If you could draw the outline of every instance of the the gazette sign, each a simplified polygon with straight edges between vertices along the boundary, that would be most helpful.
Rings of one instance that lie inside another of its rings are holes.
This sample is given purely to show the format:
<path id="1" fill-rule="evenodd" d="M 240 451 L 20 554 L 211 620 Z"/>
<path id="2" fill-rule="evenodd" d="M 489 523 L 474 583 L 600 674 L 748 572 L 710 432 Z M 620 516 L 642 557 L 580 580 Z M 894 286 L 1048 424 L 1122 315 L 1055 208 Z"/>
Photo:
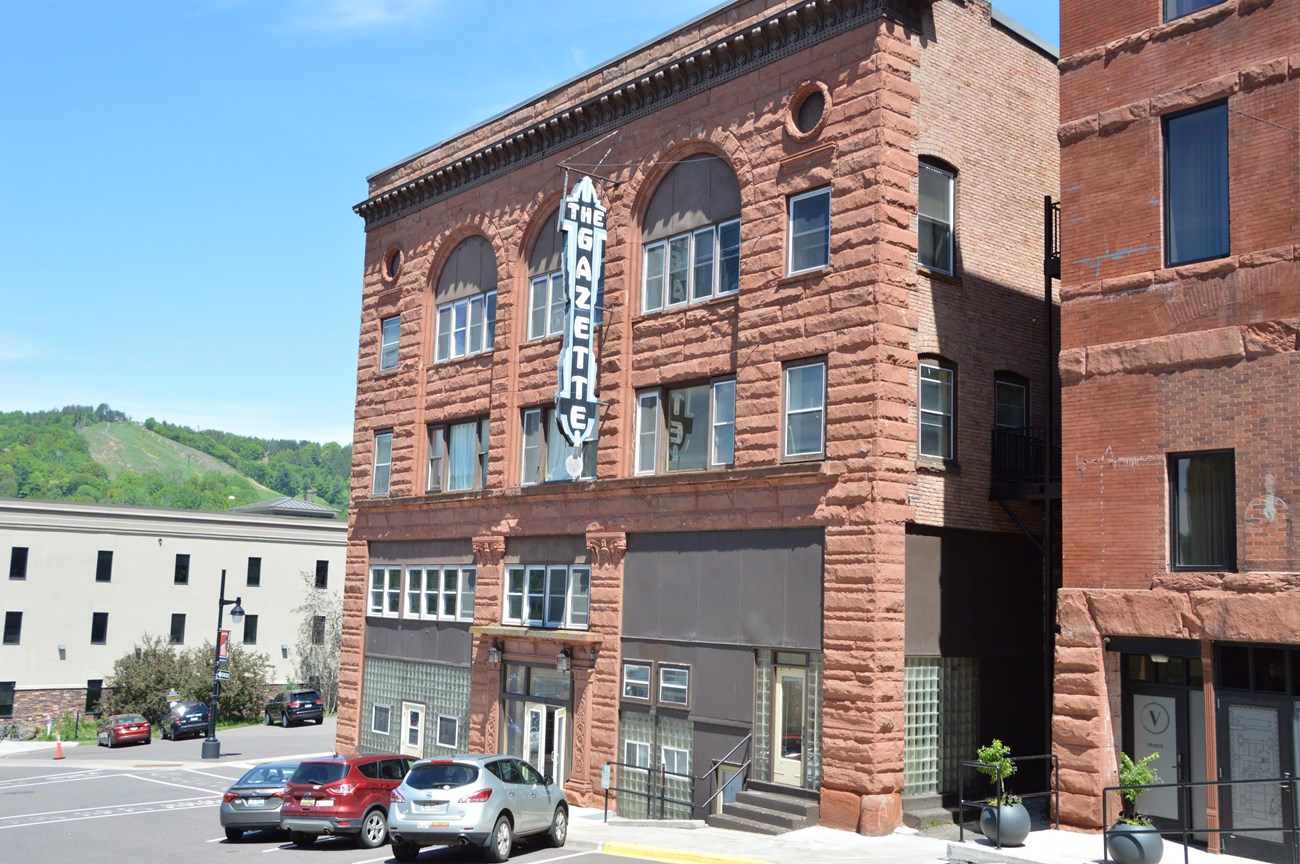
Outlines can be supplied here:
<path id="1" fill-rule="evenodd" d="M 574 446 L 595 438 L 598 420 L 597 367 L 594 334 L 596 319 L 597 288 L 601 281 L 606 234 L 605 209 L 600 203 L 590 177 L 583 177 L 562 204 L 560 229 L 564 234 L 563 268 L 566 297 L 566 313 L 563 345 L 558 364 L 559 379 L 556 400 L 556 420 L 561 434 Z"/>

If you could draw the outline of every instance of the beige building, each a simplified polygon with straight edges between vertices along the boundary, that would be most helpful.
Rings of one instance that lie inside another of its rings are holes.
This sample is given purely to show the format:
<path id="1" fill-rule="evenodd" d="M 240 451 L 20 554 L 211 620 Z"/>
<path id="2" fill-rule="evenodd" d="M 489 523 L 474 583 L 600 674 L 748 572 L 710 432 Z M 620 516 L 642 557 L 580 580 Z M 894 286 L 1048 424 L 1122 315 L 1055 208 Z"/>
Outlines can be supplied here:
<path id="1" fill-rule="evenodd" d="M 347 528 L 332 509 L 288 498 L 277 507 L 254 505 L 259 511 L 215 513 L 0 499 L 0 555 L 8 555 L 7 575 L 0 579 L 0 609 L 5 614 L 0 649 L 0 718 L 38 722 L 64 711 L 83 711 L 94 705 L 115 661 L 149 635 L 167 637 L 183 648 L 214 640 L 221 574 L 226 571 L 226 599 L 241 597 L 246 616 L 238 626 L 225 619 L 232 642 L 268 655 L 276 682 L 292 677 L 303 603 L 312 589 L 342 593 Z"/>

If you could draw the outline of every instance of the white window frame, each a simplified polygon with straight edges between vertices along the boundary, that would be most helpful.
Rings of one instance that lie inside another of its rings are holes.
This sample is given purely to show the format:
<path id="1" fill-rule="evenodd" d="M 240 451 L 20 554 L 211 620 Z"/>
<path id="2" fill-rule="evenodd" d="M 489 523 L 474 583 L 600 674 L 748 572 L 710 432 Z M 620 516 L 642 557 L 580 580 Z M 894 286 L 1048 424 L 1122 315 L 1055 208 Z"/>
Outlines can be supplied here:
<path id="1" fill-rule="evenodd" d="M 370 569 L 370 578 L 368 600 L 368 616 L 373 617 L 400 618 L 403 599 L 404 578 L 403 567 L 375 566 Z"/>
<path id="2" fill-rule="evenodd" d="M 493 290 L 440 305 L 436 308 L 435 363 L 445 362 L 494 350 L 496 317 L 497 292 Z M 457 336 L 461 338 L 461 346 L 457 346 Z"/>
<path id="3" fill-rule="evenodd" d="M 376 703 L 372 705 L 372 721 L 371 732 L 387 736 L 391 736 L 391 706 Z M 384 713 L 384 723 L 381 729 L 379 722 L 379 716 L 381 709 Z"/>
<path id="4" fill-rule="evenodd" d="M 622 699 L 646 704 L 650 703 L 653 694 L 654 680 L 653 663 L 627 660 L 623 664 L 622 687 Z M 645 681 L 629 679 L 629 669 L 645 670 Z M 645 696 L 640 696 L 629 692 L 629 686 L 645 688 Z"/>
<path id="5" fill-rule="evenodd" d="M 634 473 L 638 475 L 649 475 L 657 473 L 659 462 L 659 428 L 661 421 L 660 391 L 656 389 L 638 394 L 634 462 Z"/>
<path id="6" fill-rule="evenodd" d="M 637 395 L 636 427 L 634 446 L 634 474 L 647 475 L 662 473 L 688 473 L 692 471 L 727 469 L 734 464 L 735 394 L 735 377 L 711 379 L 707 382 L 664 387 L 643 391 Z M 673 392 L 698 388 L 708 387 L 707 416 L 696 419 L 697 428 L 692 433 L 706 435 L 706 460 L 703 468 L 669 468 L 669 448 L 671 444 L 665 411 Z M 718 461 L 717 436 L 718 428 L 729 428 L 732 445 L 732 459 L 726 462 Z M 717 423 L 719 389 L 730 391 L 730 421 Z"/>
<path id="7" fill-rule="evenodd" d="M 947 269 L 935 263 L 921 260 L 918 237 L 918 263 L 922 266 L 939 273 L 954 275 L 955 269 L 955 172 L 922 160 L 919 164 L 918 179 L 918 201 L 920 196 L 919 183 L 924 172 L 933 172 L 946 180 L 946 212 L 942 220 L 931 216 L 921 215 L 918 202 L 918 235 L 927 221 L 947 226 L 946 256 L 949 263 Z"/>
<path id="8" fill-rule="evenodd" d="M 427 429 L 426 491 L 432 493 L 461 493 L 483 490 L 486 486 L 489 420 L 486 416 L 444 423 L 430 424 Z M 454 429 L 474 425 L 474 476 L 469 487 L 452 489 L 450 485 L 453 456 Z"/>
<path id="9" fill-rule="evenodd" d="M 503 624 L 541 629 L 587 630 L 590 626 L 590 565 L 511 564 L 507 566 L 501 614 Z M 581 597 L 585 600 L 585 622 L 575 612 L 575 599 Z M 585 593 L 576 590 L 577 580 L 573 577 L 578 573 L 586 574 L 587 584 Z M 562 599 L 563 608 L 557 614 L 552 603 L 557 599 Z M 519 606 L 519 615 L 511 614 L 511 600 Z M 537 581 L 538 590 L 534 590 L 535 576 L 541 576 Z M 560 577 L 564 578 L 563 591 L 559 583 Z M 534 614 L 533 605 L 538 606 L 539 614 Z M 517 575 L 521 577 L 518 584 L 514 581 Z"/>
<path id="10" fill-rule="evenodd" d="M 917 454 L 922 457 L 949 460 L 955 459 L 957 431 L 956 403 L 957 391 L 957 366 L 937 358 L 927 357 L 920 360 L 918 366 L 918 427 Z M 948 412 L 930 410 L 923 407 L 924 402 L 922 394 L 928 383 L 941 388 L 947 388 L 949 396 L 948 401 L 950 408 Z M 928 453 L 923 446 L 924 437 L 923 432 L 927 426 L 937 426 L 942 429 L 946 426 L 947 434 L 947 445 L 945 453 Z M 937 377 L 927 379 L 925 369 L 931 369 L 947 374 L 947 380 Z M 926 422 L 927 416 L 940 418 L 939 422 Z"/>
<path id="11" fill-rule="evenodd" d="M 400 341 L 400 315 L 381 319 L 381 338 L 379 367 L 381 371 L 385 371 L 397 368 L 398 364 Z"/>
<path id="12" fill-rule="evenodd" d="M 410 619 L 423 619 L 436 617 L 426 613 L 426 607 L 428 591 L 428 568 L 421 566 L 407 566 L 405 570 L 405 578 L 404 605 L 402 617 Z"/>
<path id="13" fill-rule="evenodd" d="M 477 573 L 477 567 L 455 564 L 435 564 L 431 563 L 406 567 L 406 582 L 404 617 L 414 619 L 448 621 L 473 621 Z M 420 573 L 420 585 L 417 590 L 412 585 L 414 573 Z M 449 587 L 451 574 L 455 574 L 455 589 Z"/>
<path id="14" fill-rule="evenodd" d="M 789 197 L 787 212 L 787 275 L 795 275 L 801 273 L 814 272 L 828 267 L 830 262 L 831 214 L 831 188 L 826 186 Z M 800 242 L 802 238 L 809 236 L 814 232 L 806 232 L 796 235 L 795 230 L 795 208 L 799 204 L 818 197 L 824 197 L 827 226 L 825 230 L 824 260 L 820 263 L 798 270 L 794 269 L 796 247 L 801 249 Z"/>
<path id="15" fill-rule="evenodd" d="M 690 751 L 685 749 L 666 746 L 661 746 L 661 764 L 664 768 L 666 773 L 682 777 L 690 777 Z M 683 768 L 685 770 L 673 770 Z M 670 756 L 672 760 L 670 765 Z"/>
<path id="16" fill-rule="evenodd" d="M 670 663 L 659 663 L 657 667 L 655 678 L 656 688 L 655 700 L 657 704 L 668 707 L 684 709 L 689 709 L 690 703 L 690 675 L 691 671 L 689 665 Z M 666 684 L 664 675 L 669 672 L 679 672 L 684 674 L 686 679 L 685 684 Z M 666 699 L 664 695 L 667 689 L 674 692 L 681 691 L 682 701 L 678 701 L 674 699 Z"/>
<path id="17" fill-rule="evenodd" d="M 393 434 L 391 430 L 374 433 L 374 453 L 372 477 L 372 495 L 388 495 L 391 488 L 392 450 Z M 387 456 L 387 461 L 381 462 L 381 442 L 386 442 Z M 382 467 L 382 489 L 380 481 Z"/>
<path id="18" fill-rule="evenodd" d="M 566 302 L 562 271 L 553 271 L 531 278 L 530 283 L 528 329 L 528 341 L 540 340 L 563 332 L 563 312 Z M 543 313 L 540 332 L 536 326 L 536 316 L 539 311 Z M 554 327 L 557 308 L 561 313 L 558 326 Z M 541 292 L 542 306 L 538 307 L 539 291 Z"/>
<path id="19" fill-rule="evenodd" d="M 567 448 L 568 444 L 559 431 L 554 419 L 554 407 L 530 408 L 523 411 L 521 422 L 521 444 L 522 450 L 520 486 L 541 485 L 547 483 L 568 482 L 572 479 L 579 481 L 588 481 L 596 479 L 596 458 L 597 440 L 584 442 L 582 448 L 584 467 L 582 475 L 578 478 L 560 477 L 546 477 L 550 464 L 548 448 L 557 444 Z M 529 450 L 534 451 L 536 468 L 530 473 L 529 466 Z M 530 417 L 536 417 L 536 432 L 534 436 L 529 435 Z"/>
<path id="20" fill-rule="evenodd" d="M 459 749 L 459 718 L 448 715 L 437 715 L 435 727 L 436 746 L 441 747 L 455 749 Z M 449 721 L 453 730 L 453 736 L 451 741 L 447 742 L 443 736 L 443 727 L 444 721 Z"/>
<path id="21" fill-rule="evenodd" d="M 741 219 L 734 218 L 648 243 L 643 248 L 641 310 L 642 314 L 704 302 L 737 293 L 739 286 L 739 276 L 734 287 L 723 283 L 725 261 L 734 261 L 739 274 Z M 685 262 L 685 290 L 682 300 L 672 300 L 669 295 L 671 261 L 673 248 L 682 249 Z M 708 262 L 702 270 L 699 258 L 705 237 L 710 248 Z M 736 239 L 735 247 L 723 244 L 723 234 L 734 228 Z M 659 298 L 657 302 L 650 300 L 654 280 L 658 280 Z M 662 257 L 662 266 L 656 275 L 650 261 L 656 257 Z M 709 283 L 707 292 L 701 292 L 702 281 L 699 277 L 706 273 Z"/>
<path id="22" fill-rule="evenodd" d="M 637 772 L 646 772 L 650 767 L 651 744 L 649 742 L 630 739 L 626 739 L 624 743 L 624 762 L 627 770 Z"/>
<path id="23" fill-rule="evenodd" d="M 824 458 L 826 450 L 827 426 L 826 406 L 828 365 L 825 358 L 815 360 L 799 361 L 786 364 L 783 369 L 782 416 L 782 459 L 793 461 Z M 818 406 L 791 410 L 790 405 L 791 388 L 790 376 L 793 371 L 818 366 L 821 370 L 821 398 Z M 789 448 L 790 442 L 791 416 L 813 413 L 820 414 L 820 447 L 814 450 L 791 452 Z"/>

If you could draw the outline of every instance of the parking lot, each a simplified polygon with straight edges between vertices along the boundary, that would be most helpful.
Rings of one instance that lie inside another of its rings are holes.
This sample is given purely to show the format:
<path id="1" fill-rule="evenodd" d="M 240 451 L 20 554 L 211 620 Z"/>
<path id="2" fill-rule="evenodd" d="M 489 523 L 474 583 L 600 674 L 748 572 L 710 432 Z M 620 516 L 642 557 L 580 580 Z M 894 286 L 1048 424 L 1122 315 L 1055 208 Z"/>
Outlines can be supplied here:
<path id="1" fill-rule="evenodd" d="M 298 849 L 278 832 L 250 832 L 238 844 L 226 841 L 217 817 L 223 791 L 251 765 L 274 759 L 307 757 L 333 752 L 334 724 L 330 719 L 322 726 L 311 725 L 293 728 L 251 727 L 221 733 L 222 755 L 219 760 L 200 760 L 201 738 L 174 742 L 155 738 L 151 744 L 110 749 L 88 745 L 64 748 L 65 759 L 55 761 L 51 750 L 16 752 L 0 758 L 0 847 L 5 864 L 93 861 L 97 864 L 135 864 L 147 860 L 204 864 L 208 862 L 272 864 L 276 861 L 330 864 L 374 864 L 393 860 L 388 846 L 365 851 L 344 838 L 323 838 L 310 849 Z M 571 860 L 588 864 L 627 859 L 570 848 L 545 850 L 519 845 L 510 860 L 524 862 Z M 434 848 L 422 850 L 421 862 L 480 861 L 478 851 Z"/>

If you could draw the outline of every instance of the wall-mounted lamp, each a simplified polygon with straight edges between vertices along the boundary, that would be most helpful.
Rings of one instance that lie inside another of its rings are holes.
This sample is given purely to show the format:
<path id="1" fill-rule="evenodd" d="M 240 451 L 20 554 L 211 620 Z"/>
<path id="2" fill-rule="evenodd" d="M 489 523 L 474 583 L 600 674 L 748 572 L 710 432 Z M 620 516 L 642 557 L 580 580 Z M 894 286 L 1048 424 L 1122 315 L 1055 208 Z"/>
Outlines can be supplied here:
<path id="1" fill-rule="evenodd" d="M 570 648 L 566 646 L 556 657 L 556 670 L 564 672 L 570 671 L 571 667 L 572 652 Z"/>
<path id="2" fill-rule="evenodd" d="M 1169 662 L 1169 656 L 1164 654 L 1151 654 L 1150 658 L 1153 663 L 1163 664 Z"/>
<path id="3" fill-rule="evenodd" d="M 66 660 L 67 647 L 66 644 L 58 644 L 58 650 L 59 656 L 61 660 Z"/>
<path id="4" fill-rule="evenodd" d="M 287 659 L 289 656 L 289 644 L 282 644 L 281 649 L 282 653 L 282 657 Z"/>
<path id="5" fill-rule="evenodd" d="M 488 663 L 493 666 L 498 666 L 502 660 L 504 646 L 502 642 L 496 641 L 489 646 L 487 655 Z"/>

